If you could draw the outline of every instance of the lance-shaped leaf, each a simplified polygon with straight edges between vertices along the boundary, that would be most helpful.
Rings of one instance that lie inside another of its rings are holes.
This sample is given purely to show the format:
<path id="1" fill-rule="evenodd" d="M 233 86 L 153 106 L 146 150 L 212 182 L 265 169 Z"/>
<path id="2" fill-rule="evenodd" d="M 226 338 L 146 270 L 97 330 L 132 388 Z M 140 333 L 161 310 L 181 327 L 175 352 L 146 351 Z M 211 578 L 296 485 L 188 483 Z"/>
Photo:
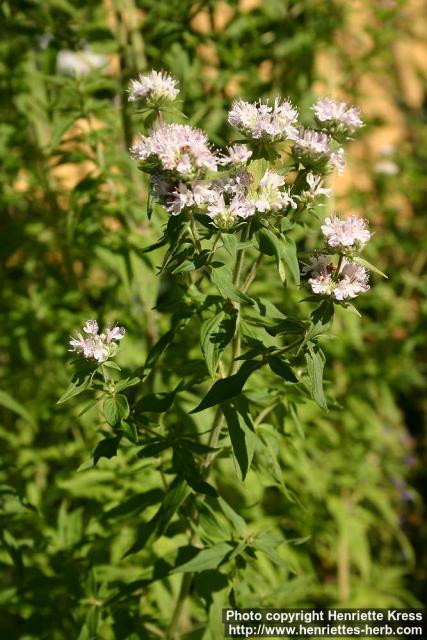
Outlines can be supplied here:
<path id="1" fill-rule="evenodd" d="M 308 346 L 308 350 L 305 355 L 309 380 L 309 388 L 310 394 L 320 407 L 326 410 L 328 409 L 326 399 L 323 388 L 323 374 L 325 363 L 325 357 L 323 351 L 319 348 L 309 344 Z"/>
<path id="2" fill-rule="evenodd" d="M 210 547 L 198 551 L 198 553 L 190 560 L 180 566 L 176 567 L 170 573 L 183 573 L 188 572 L 195 573 L 208 570 L 216 569 L 224 560 L 233 548 L 231 544 L 225 542 L 221 542 Z"/>
<path id="3" fill-rule="evenodd" d="M 211 271 L 211 281 L 216 285 L 221 294 L 226 298 L 235 302 L 241 303 L 254 304 L 253 300 L 248 296 L 242 293 L 233 283 L 231 273 L 227 267 L 222 266 Z"/>
<path id="4" fill-rule="evenodd" d="M 364 267 L 370 271 L 371 271 L 384 278 L 388 279 L 388 276 L 381 271 L 379 269 L 363 258 L 359 257 L 361 256 L 357 256 L 353 258 L 353 261 L 360 265 L 360 266 Z"/>
<path id="5" fill-rule="evenodd" d="M 268 358 L 268 363 L 271 370 L 277 375 L 281 377 L 288 382 L 297 383 L 298 381 L 289 364 L 284 360 L 278 356 L 273 355 Z"/>
<path id="6" fill-rule="evenodd" d="M 300 282 L 300 269 L 297 256 L 297 252 L 295 243 L 293 239 L 286 235 L 283 236 L 281 245 L 282 247 L 282 253 L 283 261 L 285 265 L 288 274 L 289 274 L 292 281 L 295 285 L 299 286 Z"/>
<path id="7" fill-rule="evenodd" d="M 185 446 L 176 445 L 173 454 L 173 465 L 177 473 L 184 478 L 188 484 L 195 492 L 217 497 L 217 493 L 213 486 L 206 482 L 203 478 L 199 469 L 196 464 L 192 454 L 189 448 Z"/>
<path id="8" fill-rule="evenodd" d="M 183 478 L 175 478 L 166 495 L 158 511 L 149 522 L 145 522 L 139 527 L 137 539 L 130 549 L 126 552 L 125 556 L 138 552 L 151 540 L 158 537 L 163 534 L 175 514 L 181 505 L 188 496 L 191 490 Z"/>
<path id="9" fill-rule="evenodd" d="M 209 373 L 214 379 L 221 354 L 234 336 L 236 325 L 236 313 L 234 309 L 231 315 L 223 311 L 211 318 L 205 321 L 202 326 L 200 336 L 202 349 Z"/>
<path id="10" fill-rule="evenodd" d="M 244 480 L 250 467 L 253 457 L 255 448 L 256 436 L 251 418 L 245 406 L 239 403 L 236 405 L 229 403 L 223 403 L 222 408 L 229 431 L 233 451 L 241 473 L 242 480 Z"/>
<path id="11" fill-rule="evenodd" d="M 239 395 L 250 375 L 264 363 L 257 361 L 246 361 L 241 366 L 237 373 L 228 377 L 217 381 L 211 388 L 203 399 L 196 408 L 191 411 L 191 413 L 196 413 L 204 410 L 208 408 L 227 401 Z"/>
<path id="12" fill-rule="evenodd" d="M 280 278 L 284 283 L 285 279 L 285 272 L 282 260 L 282 255 L 283 251 L 282 246 L 284 242 L 282 238 L 278 238 L 271 230 L 262 227 L 255 235 L 255 240 L 258 250 L 265 255 L 274 256 L 276 260 L 276 264 Z"/>

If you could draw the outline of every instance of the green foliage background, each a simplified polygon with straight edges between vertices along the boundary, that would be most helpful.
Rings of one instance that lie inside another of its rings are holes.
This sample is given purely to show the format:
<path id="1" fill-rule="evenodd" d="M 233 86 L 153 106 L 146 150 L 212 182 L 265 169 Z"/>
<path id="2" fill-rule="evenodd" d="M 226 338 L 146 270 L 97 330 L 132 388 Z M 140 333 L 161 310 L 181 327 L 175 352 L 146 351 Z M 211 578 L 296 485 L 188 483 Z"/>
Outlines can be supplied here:
<path id="1" fill-rule="evenodd" d="M 178 518 L 151 547 L 126 556 L 153 513 L 164 486 L 155 460 L 136 456 L 131 446 L 92 467 L 91 454 L 107 427 L 96 407 L 80 415 L 88 399 L 56 405 L 69 382 L 68 335 L 88 318 L 124 324 L 128 332 L 116 361 L 131 375 L 143 364 L 149 350 L 169 328 L 171 313 L 179 303 L 169 281 L 155 276 L 163 252 L 145 255 L 141 250 L 159 237 L 165 218 L 156 209 L 150 223 L 146 215 L 146 187 L 127 151 L 139 123 L 126 102 L 127 81 L 145 68 L 167 69 L 179 79 L 189 123 L 205 127 L 214 143 L 222 144 L 232 136 L 225 117 L 237 81 L 241 96 L 252 99 L 281 93 L 308 109 L 315 95 L 316 57 L 321 50 L 335 51 L 344 66 L 343 87 L 358 101 L 356 78 L 372 67 L 393 72 L 387 46 L 402 33 L 400 14 L 406 3 L 367 3 L 379 24 L 366 55 L 354 59 L 341 50 L 337 32 L 349 19 L 345 3 L 281 0 L 266 0 L 250 11 L 235 2 L 128 0 L 117 2 L 51 0 L 43 2 L 1 2 L 0 123 L 2 262 L 0 434 L 1 442 L 0 493 L 0 631 L 5 638 L 111 638 L 124 639 L 165 637 L 181 576 L 162 577 L 162 560 L 187 538 Z M 389 281 L 375 279 L 371 291 L 360 300 L 361 319 L 343 311 L 335 315 L 332 340 L 325 342 L 327 391 L 333 405 L 327 414 L 313 403 L 304 405 L 296 417 L 278 407 L 262 426 L 254 468 L 243 483 L 229 460 L 214 472 L 215 485 L 234 510 L 218 515 L 207 504 L 198 525 L 205 540 L 221 546 L 224 534 L 244 541 L 240 556 L 220 571 L 208 567 L 196 580 L 188 612 L 187 638 L 221 638 L 220 608 L 229 600 L 241 607 L 335 605 L 380 607 L 417 605 L 425 588 L 426 564 L 420 553 L 427 537 L 421 498 L 425 414 L 426 228 L 425 216 L 426 112 L 409 110 L 394 96 L 407 125 L 407 140 L 395 158 L 400 172 L 392 178 L 376 173 L 369 189 L 346 196 L 358 211 L 369 217 L 376 232 L 366 257 L 389 275 Z M 75 78 L 58 71 L 58 52 L 88 45 L 111 60 L 106 69 Z M 192 373 L 192 346 L 183 338 L 175 349 L 175 365 L 161 371 L 146 392 L 171 390 Z M 284 290 L 272 283 L 267 262 L 256 288 L 280 304 Z M 181 404 L 161 420 L 194 428 L 186 413 L 192 405 L 185 393 Z M 394 190 L 405 193 L 414 214 L 405 224 L 389 196 Z M 305 249 L 316 246 L 317 219 Z M 297 291 L 286 304 L 293 305 L 302 297 Z M 269 59 L 268 79 L 259 67 Z M 381 123 L 369 121 L 366 135 Z"/>

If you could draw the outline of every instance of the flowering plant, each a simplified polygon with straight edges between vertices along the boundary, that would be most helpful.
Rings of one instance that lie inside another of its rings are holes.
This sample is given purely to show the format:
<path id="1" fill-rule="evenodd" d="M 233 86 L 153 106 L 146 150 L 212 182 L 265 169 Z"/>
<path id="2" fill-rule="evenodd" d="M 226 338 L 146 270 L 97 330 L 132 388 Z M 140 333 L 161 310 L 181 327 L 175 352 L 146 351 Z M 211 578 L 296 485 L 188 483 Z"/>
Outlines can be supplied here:
<path id="1" fill-rule="evenodd" d="M 99 335 L 97 322 L 91 319 L 70 343 L 76 354 L 74 380 L 59 402 L 91 389 L 96 391 L 96 402 L 101 402 L 106 434 L 94 451 L 94 461 L 115 456 L 120 445 L 136 447 L 137 456 L 153 464 L 164 481 L 164 496 L 154 515 L 144 523 L 128 554 L 150 548 L 177 517 L 189 540 L 185 550 L 178 548 L 162 565 L 163 576 L 183 574 L 167 637 L 177 637 L 186 601 L 195 584 L 195 577 L 202 572 L 246 562 L 257 552 L 271 554 L 281 541 L 266 539 L 264 531 L 248 533 L 244 521 L 223 496 L 221 470 L 231 458 L 242 482 L 251 470 L 268 466 L 265 453 L 274 435 L 265 425 L 266 416 L 273 413 L 280 433 L 288 417 L 298 421 L 298 406 L 311 400 L 327 411 L 328 400 L 323 387 L 325 358 L 320 341 L 330 326 L 336 305 L 354 310 L 349 301 L 368 290 L 370 265 L 358 255 L 372 235 L 363 217 L 329 215 L 321 227 L 325 242 L 312 256 L 298 251 L 307 230 L 316 226 L 316 211 L 332 193 L 325 183 L 330 172 L 344 170 L 344 144 L 362 125 L 358 110 L 325 98 L 313 105 L 315 119 L 311 129 L 298 125 L 298 110 L 289 100 L 249 103 L 239 99 L 232 105 L 227 121 L 241 136 L 225 149 L 214 149 L 204 131 L 185 123 L 174 106 L 178 93 L 176 80 L 163 72 L 151 72 L 130 83 L 129 98 L 144 116 L 146 130 L 135 141 L 129 153 L 149 180 L 148 216 L 166 217 L 163 235 L 142 253 L 161 252 L 159 273 L 164 285 L 156 305 L 157 311 L 170 315 L 170 328 L 152 347 L 145 362 L 133 377 L 121 378 L 120 367 L 112 360 L 125 329 L 116 326 Z M 257 295 L 257 281 L 262 276 L 281 292 L 279 301 Z M 269 472 L 280 485 L 280 467 L 275 459 Z M 289 313 L 296 301 L 305 310 L 295 317 Z M 229 584 L 221 590 L 226 601 L 231 589 Z M 301 300 L 300 287 L 312 289 Z M 223 519 L 234 527 L 233 532 L 220 524 Z"/>

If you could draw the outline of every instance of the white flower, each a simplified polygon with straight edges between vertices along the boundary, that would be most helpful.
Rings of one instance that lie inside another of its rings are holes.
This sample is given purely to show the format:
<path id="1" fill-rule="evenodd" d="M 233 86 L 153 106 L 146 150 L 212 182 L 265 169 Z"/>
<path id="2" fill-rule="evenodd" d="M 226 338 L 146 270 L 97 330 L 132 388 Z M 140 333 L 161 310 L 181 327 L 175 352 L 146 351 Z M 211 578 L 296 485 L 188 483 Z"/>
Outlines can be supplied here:
<path id="1" fill-rule="evenodd" d="M 310 188 L 304 190 L 299 197 L 300 201 L 304 203 L 308 206 L 312 203 L 314 199 L 320 196 L 324 196 L 329 197 L 331 194 L 331 190 L 323 186 L 323 180 L 322 176 L 310 172 L 306 176 L 306 181 L 309 187 Z"/>
<path id="2" fill-rule="evenodd" d="M 256 210 L 256 203 L 248 198 L 242 193 L 237 193 L 231 201 L 230 205 L 230 209 L 232 214 L 243 219 L 250 217 L 255 214 Z"/>
<path id="3" fill-rule="evenodd" d="M 240 99 L 234 102 L 228 116 L 228 120 L 231 125 L 247 136 L 254 139 L 263 139 L 271 141 L 278 141 L 296 137 L 297 131 L 294 125 L 298 116 L 298 110 L 293 106 L 289 100 L 282 101 L 276 98 L 273 105 L 259 101 L 255 103 L 249 103 Z"/>
<path id="4" fill-rule="evenodd" d="M 192 188 L 194 201 L 196 205 L 201 206 L 213 202 L 217 198 L 218 192 L 216 188 L 214 188 L 214 183 L 207 181 L 195 181 L 190 184 Z"/>
<path id="5" fill-rule="evenodd" d="M 75 351 L 83 353 L 85 358 L 90 358 L 92 354 L 93 350 L 93 341 L 90 339 L 84 339 L 81 333 L 76 333 L 77 338 L 72 338 L 69 343 L 72 347 L 71 351 Z"/>
<path id="6" fill-rule="evenodd" d="M 134 159 L 142 161 L 148 161 L 158 164 L 160 170 L 177 172 L 188 178 L 194 177 L 209 170 L 216 171 L 218 158 L 210 149 L 206 134 L 200 130 L 187 125 L 174 123 L 162 125 L 151 131 L 148 136 L 140 135 L 139 139 L 131 149 L 131 154 Z"/>
<path id="7" fill-rule="evenodd" d="M 157 105 L 162 102 L 173 102 L 179 93 L 177 86 L 177 80 L 165 72 L 152 70 L 147 74 L 141 74 L 137 80 L 131 80 L 129 87 L 129 101 L 135 102 L 140 100 L 146 102 L 151 105 Z"/>
<path id="8" fill-rule="evenodd" d="M 331 194 L 331 189 L 323 187 L 323 180 L 322 176 L 309 172 L 306 177 L 306 181 L 309 187 L 309 191 L 303 192 L 311 195 L 309 196 L 315 197 L 325 195 L 323 196 L 329 197 Z"/>
<path id="9" fill-rule="evenodd" d="M 106 342 L 110 344 L 112 340 L 120 340 L 124 337 L 125 333 L 125 329 L 116 325 L 111 329 L 107 329 L 106 332 Z"/>
<path id="10" fill-rule="evenodd" d="M 98 333 L 99 328 L 96 320 L 88 320 L 83 328 L 84 332 L 93 335 L 91 336 L 96 336 Z"/>
<path id="11" fill-rule="evenodd" d="M 335 298 L 340 301 L 350 298 L 355 298 L 358 294 L 363 293 L 369 290 L 369 276 L 367 270 L 354 262 L 348 261 L 344 259 L 339 275 L 339 280 L 333 292 Z"/>
<path id="12" fill-rule="evenodd" d="M 184 183 L 179 183 L 179 186 L 172 192 L 171 197 L 167 204 L 167 211 L 173 215 L 178 215 L 184 209 L 190 207 L 194 205 L 194 198 L 192 190 Z"/>
<path id="13" fill-rule="evenodd" d="M 56 64 L 58 73 L 76 77 L 83 77 L 85 76 L 95 69 L 102 67 L 107 64 L 108 60 L 107 56 L 93 52 L 89 49 L 85 49 L 78 51 L 74 51 L 65 49 L 60 51 L 59 51 Z"/>
<path id="14" fill-rule="evenodd" d="M 242 192 L 237 192 L 227 204 L 223 194 L 218 192 L 216 200 L 210 203 L 207 208 L 207 213 L 213 220 L 218 227 L 228 228 L 234 224 L 238 218 L 246 219 L 255 214 L 256 210 L 255 203 L 247 198 Z"/>
<path id="15" fill-rule="evenodd" d="M 314 294 L 329 295 L 333 296 L 336 300 L 341 301 L 354 297 L 369 290 L 369 276 L 366 269 L 354 262 L 343 259 L 339 273 L 336 273 L 336 266 L 330 262 L 330 257 L 326 255 L 321 255 L 311 258 L 310 263 L 303 268 L 303 274 L 312 273 L 308 281 Z"/>
<path id="16" fill-rule="evenodd" d="M 348 136 L 353 134 L 359 128 L 364 125 L 360 117 L 360 110 L 355 107 L 350 107 L 344 102 L 339 102 L 327 97 L 318 100 L 312 107 L 314 111 L 317 121 L 323 125 L 333 133 L 337 132 L 342 133 Z"/>
<path id="17" fill-rule="evenodd" d="M 292 151 L 294 156 L 305 166 L 312 166 L 320 165 L 321 167 L 329 165 L 330 168 L 337 168 L 339 174 L 341 174 L 344 168 L 344 151 L 341 147 L 335 152 L 332 147 L 332 137 L 325 133 L 299 126 L 298 135 L 294 143 Z"/>
<path id="18" fill-rule="evenodd" d="M 89 334 L 89 338 L 84 338 L 81 333 L 76 333 L 77 338 L 72 338 L 69 343 L 71 347 L 70 351 L 74 351 L 81 354 L 86 359 L 94 360 L 99 363 L 105 362 L 106 360 L 114 355 L 117 349 L 117 341 L 121 340 L 125 334 L 125 328 L 116 326 L 98 335 L 98 323 L 94 320 L 88 320 L 83 329 L 85 333 Z"/>
<path id="19" fill-rule="evenodd" d="M 396 176 L 399 172 L 399 167 L 394 161 L 385 159 L 384 160 L 380 160 L 375 164 L 373 168 L 375 173 L 380 174 L 391 176 Z"/>
<path id="20" fill-rule="evenodd" d="M 286 185 L 283 176 L 267 169 L 259 184 L 257 191 L 249 194 L 249 199 L 253 201 L 255 206 L 256 210 L 262 213 L 268 211 L 276 211 L 284 209 L 290 206 L 295 209 L 297 205 L 290 195 L 290 189 L 281 189 Z"/>
<path id="21" fill-rule="evenodd" d="M 303 127 L 299 127 L 298 132 L 298 136 L 295 141 L 294 148 L 297 152 L 302 152 L 310 154 L 313 156 L 322 156 L 329 157 L 331 150 L 331 137 L 327 134 Z"/>
<path id="22" fill-rule="evenodd" d="M 187 208 L 194 206 L 202 206 L 215 201 L 218 197 L 218 191 L 214 188 L 212 181 L 193 181 L 187 184 L 180 182 L 177 188 L 171 194 L 169 193 L 166 202 L 167 211 L 173 215 L 177 215 Z"/>
<path id="23" fill-rule="evenodd" d="M 361 250 L 371 238 L 371 234 L 368 229 L 366 220 L 357 216 L 353 215 L 343 219 L 334 214 L 325 219 L 325 223 L 320 227 L 326 239 L 327 243 L 330 247 L 341 249 L 355 248 L 357 250 Z"/>
<path id="24" fill-rule="evenodd" d="M 222 158 L 222 164 L 245 165 L 252 155 L 252 151 L 244 144 L 236 144 L 227 148 L 227 155 Z"/>
<path id="25" fill-rule="evenodd" d="M 336 168 L 338 175 L 342 175 L 344 171 L 345 167 L 345 161 L 344 157 L 345 153 L 343 148 L 341 147 L 336 151 L 331 153 L 330 156 L 329 164 L 332 168 Z"/>
<path id="26" fill-rule="evenodd" d="M 208 205 L 207 213 L 212 219 L 215 225 L 219 228 L 223 228 L 225 229 L 233 226 L 237 219 L 237 215 L 234 204 L 235 203 L 227 205 L 222 194 L 218 194 L 217 200 Z"/>

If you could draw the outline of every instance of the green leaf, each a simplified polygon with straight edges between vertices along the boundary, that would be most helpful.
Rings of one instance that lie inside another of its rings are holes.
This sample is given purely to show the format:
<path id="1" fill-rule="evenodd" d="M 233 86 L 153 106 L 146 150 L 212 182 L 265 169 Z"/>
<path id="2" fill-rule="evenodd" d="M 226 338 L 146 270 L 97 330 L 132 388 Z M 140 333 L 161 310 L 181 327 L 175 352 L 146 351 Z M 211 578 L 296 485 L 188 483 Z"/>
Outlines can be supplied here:
<path id="1" fill-rule="evenodd" d="M 276 565 L 283 566 L 287 563 L 281 558 L 277 552 L 277 548 L 286 541 L 280 536 L 273 535 L 266 533 L 255 537 L 253 544 L 255 548 L 260 550 L 268 556 Z"/>
<path id="2" fill-rule="evenodd" d="M 356 307 L 351 303 L 347 302 L 341 304 L 342 307 L 347 310 L 354 315 L 355 315 L 359 318 L 363 318 L 362 317 L 360 313 Z"/>
<path id="3" fill-rule="evenodd" d="M 118 364 L 111 360 L 106 360 L 108 361 L 103 362 L 101 366 L 101 370 L 102 368 L 103 367 L 108 368 L 120 371 L 122 370 Z"/>
<path id="4" fill-rule="evenodd" d="M 388 279 L 388 276 L 381 271 L 376 267 L 366 260 L 360 257 L 361 256 L 357 256 L 352 258 L 353 261 L 369 270 L 379 275 L 384 278 Z"/>
<path id="5" fill-rule="evenodd" d="M 52 136 L 49 147 L 49 151 L 52 152 L 58 145 L 61 141 L 65 133 L 71 128 L 78 118 L 80 114 L 76 113 L 74 114 L 63 118 L 55 123 L 53 130 Z"/>
<path id="6" fill-rule="evenodd" d="M 269 167 L 267 160 L 262 158 L 258 158 L 260 159 L 253 160 L 248 164 L 247 168 L 248 172 L 252 175 L 253 179 L 252 185 L 255 190 L 258 186 L 260 181 Z"/>
<path id="7" fill-rule="evenodd" d="M 176 446 L 173 453 L 173 465 L 177 473 L 184 478 L 188 484 L 196 493 L 200 493 L 214 497 L 218 495 L 214 487 L 212 486 L 204 480 L 191 452 L 189 448 L 181 446 Z"/>
<path id="8" fill-rule="evenodd" d="M 129 407 L 127 399 L 125 395 L 118 394 L 118 395 L 106 398 L 103 404 L 103 409 L 104 415 L 108 423 L 112 426 L 114 426 L 120 422 L 120 420 L 128 418 L 129 412 Z"/>
<path id="9" fill-rule="evenodd" d="M 196 408 L 189 413 L 196 413 L 218 404 L 225 402 L 239 395 L 250 375 L 257 369 L 262 366 L 263 362 L 253 361 L 246 361 L 241 366 L 238 372 L 233 375 L 215 382 L 206 395 Z"/>
<path id="10" fill-rule="evenodd" d="M 164 531 L 175 513 L 190 493 L 190 490 L 185 482 L 181 478 L 176 478 L 172 484 L 156 516 L 156 520 L 157 524 L 156 529 L 158 535 L 161 535 Z"/>
<path id="11" fill-rule="evenodd" d="M 200 335 L 202 351 L 204 356 L 209 373 L 214 379 L 218 364 L 221 354 L 234 336 L 236 325 L 236 313 L 234 310 L 232 315 L 226 314 L 223 310 L 219 314 L 205 321 L 202 325 Z"/>
<path id="12" fill-rule="evenodd" d="M 148 394 L 142 397 L 137 403 L 134 410 L 138 413 L 150 412 L 157 413 L 162 413 L 169 410 L 173 403 L 177 390 L 172 391 L 174 392 L 163 392 Z"/>
<path id="13" fill-rule="evenodd" d="M 79 380 L 71 382 L 67 389 L 57 402 L 57 404 L 63 403 L 76 396 L 80 394 L 89 388 L 92 376 L 87 374 L 81 383 Z"/>
<path id="14" fill-rule="evenodd" d="M 231 273 L 227 267 L 222 266 L 211 271 L 211 281 L 215 284 L 222 295 L 226 298 L 239 303 L 246 303 L 251 305 L 254 304 L 253 300 L 249 297 L 241 292 L 233 283 Z"/>
<path id="15" fill-rule="evenodd" d="M 283 236 L 282 241 L 282 256 L 284 263 L 293 283 L 298 287 L 300 283 L 300 269 L 298 261 L 297 254 L 296 245 L 293 239 L 288 236 Z"/>
<path id="16" fill-rule="evenodd" d="M 235 529 L 237 534 L 242 537 L 247 535 L 247 525 L 245 521 L 223 498 L 219 497 L 218 499 L 218 503 L 227 519 L 232 523 Z"/>
<path id="17" fill-rule="evenodd" d="M 237 250 L 238 241 L 236 237 L 233 233 L 224 233 L 220 235 L 223 242 L 223 245 L 225 249 L 234 260 Z"/>
<path id="18" fill-rule="evenodd" d="M 137 377 L 133 377 L 135 378 L 126 378 L 116 383 L 115 388 L 116 392 L 119 392 L 124 390 L 125 389 L 138 384 L 141 382 L 141 378 Z"/>
<path id="19" fill-rule="evenodd" d="M 285 272 L 282 261 L 282 253 L 281 244 L 282 240 L 277 237 L 273 232 L 265 228 L 261 228 L 255 235 L 256 243 L 260 252 L 266 255 L 275 256 L 277 269 L 282 282 L 285 282 Z"/>
<path id="20" fill-rule="evenodd" d="M 237 409 L 231 404 L 223 403 L 222 408 L 229 431 L 233 451 L 240 469 L 242 480 L 244 480 L 250 467 L 254 453 L 255 448 L 256 436 L 251 418 L 247 411 L 243 411 L 241 407 Z"/>
<path id="21" fill-rule="evenodd" d="M 0 404 L 10 410 L 19 415 L 26 420 L 31 424 L 35 423 L 34 419 L 27 409 L 20 403 L 14 399 L 11 395 L 4 391 L 0 389 Z"/>
<path id="22" fill-rule="evenodd" d="M 311 316 L 312 322 L 306 333 L 304 341 L 306 343 L 319 335 L 323 334 L 330 328 L 334 314 L 334 305 L 331 299 L 327 298 L 322 301 L 319 306 L 312 311 Z"/>
<path id="23" fill-rule="evenodd" d="M 117 455 L 117 451 L 121 438 L 120 436 L 106 438 L 99 442 L 94 451 L 93 455 L 94 465 L 96 465 L 99 459 L 102 457 L 109 459 Z"/>
<path id="24" fill-rule="evenodd" d="M 277 375 L 281 377 L 285 380 L 294 383 L 299 382 L 288 363 L 277 356 L 273 355 L 268 358 L 268 363 L 271 370 Z"/>
<path id="25" fill-rule="evenodd" d="M 309 379 L 309 390 L 312 397 L 320 407 L 326 410 L 328 409 L 323 387 L 323 374 L 325 363 L 325 357 L 323 351 L 319 348 L 309 344 L 308 350 L 305 355 Z"/>
<path id="26" fill-rule="evenodd" d="M 124 421 L 122 421 L 120 428 L 121 433 L 122 432 L 123 436 L 127 438 L 130 442 L 134 444 L 138 444 L 138 432 L 135 424 L 133 423 L 128 423 Z"/>
<path id="27" fill-rule="evenodd" d="M 189 561 L 175 568 L 171 573 L 184 573 L 188 572 L 195 573 L 207 570 L 216 569 L 224 560 L 233 548 L 233 546 L 228 543 L 222 542 L 201 550 Z"/>
<path id="28" fill-rule="evenodd" d="M 191 492 L 190 488 L 183 478 L 175 478 L 158 511 L 148 523 L 143 523 L 139 530 L 137 539 L 130 549 L 125 553 L 125 557 L 133 553 L 140 551 L 151 540 L 157 538 L 163 534 L 175 514 L 181 505 Z"/>
<path id="29" fill-rule="evenodd" d="M 116 506 L 103 513 L 102 520 L 107 519 L 125 516 L 129 516 L 129 514 L 137 514 L 147 507 L 158 504 L 163 499 L 164 495 L 160 489 L 151 489 L 126 499 Z"/>
<path id="30" fill-rule="evenodd" d="M 174 327 L 171 329 L 159 339 L 157 343 L 151 348 L 147 356 L 146 361 L 144 365 L 144 371 L 150 370 L 154 366 L 161 356 L 162 354 L 174 339 L 176 328 Z"/>

